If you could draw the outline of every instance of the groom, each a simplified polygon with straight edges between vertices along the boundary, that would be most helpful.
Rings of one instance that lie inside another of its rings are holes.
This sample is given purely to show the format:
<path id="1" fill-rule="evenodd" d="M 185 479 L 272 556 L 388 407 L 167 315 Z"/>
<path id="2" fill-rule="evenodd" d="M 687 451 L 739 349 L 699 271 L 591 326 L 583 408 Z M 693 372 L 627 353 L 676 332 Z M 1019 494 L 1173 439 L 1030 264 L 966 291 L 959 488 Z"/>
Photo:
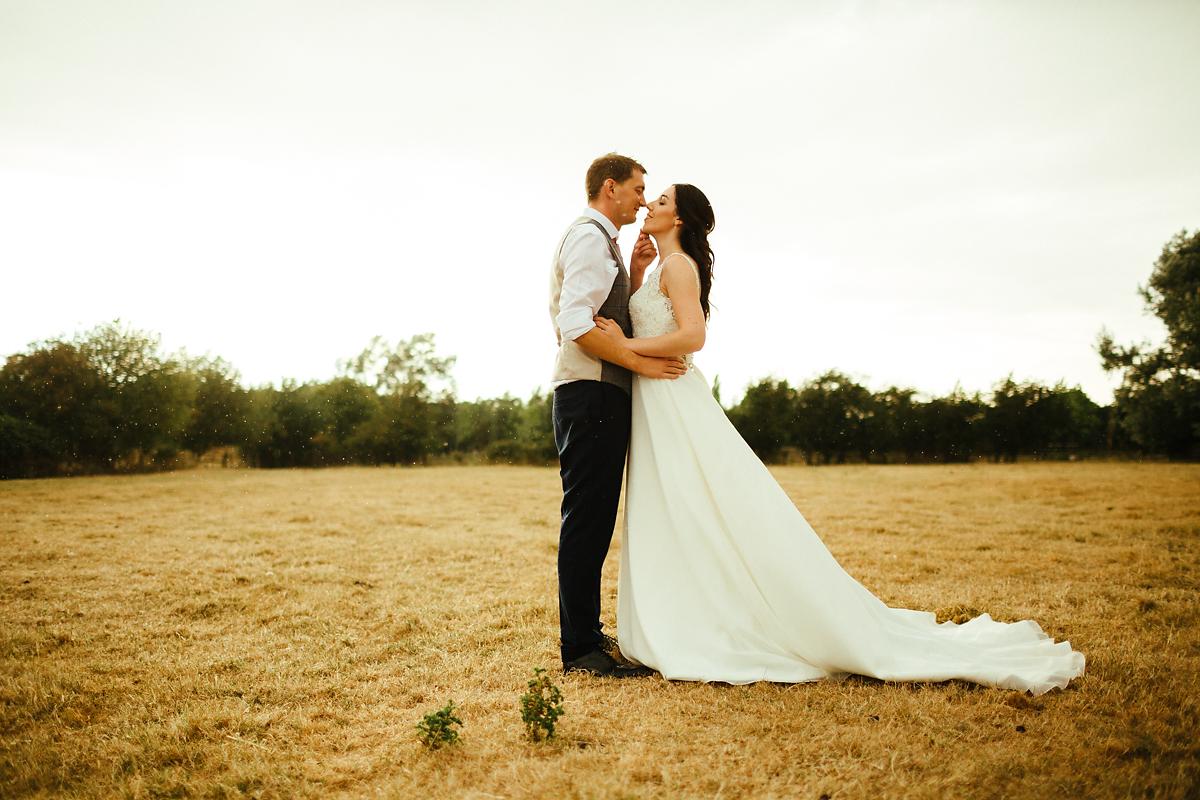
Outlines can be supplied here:
<path id="1" fill-rule="evenodd" d="M 609 652 L 617 652 L 616 641 L 602 632 L 600 617 L 601 571 L 613 534 L 630 432 L 632 372 L 654 378 L 678 378 L 687 369 L 681 359 L 643 357 L 621 347 L 595 327 L 593 317 L 602 316 L 616 321 L 628 337 L 633 337 L 628 308 L 631 281 L 616 240 L 620 227 L 635 222 L 638 210 L 644 206 L 645 169 L 633 159 L 612 153 L 594 160 L 586 174 L 587 208 L 567 229 L 555 252 L 550 287 L 550 311 L 559 345 L 553 376 L 553 424 L 563 489 L 558 565 L 561 654 L 565 672 L 581 671 L 595 675 L 629 677 L 653 674 L 648 668 L 620 663 Z M 630 265 L 635 290 L 656 252 L 648 236 L 639 236 Z"/>

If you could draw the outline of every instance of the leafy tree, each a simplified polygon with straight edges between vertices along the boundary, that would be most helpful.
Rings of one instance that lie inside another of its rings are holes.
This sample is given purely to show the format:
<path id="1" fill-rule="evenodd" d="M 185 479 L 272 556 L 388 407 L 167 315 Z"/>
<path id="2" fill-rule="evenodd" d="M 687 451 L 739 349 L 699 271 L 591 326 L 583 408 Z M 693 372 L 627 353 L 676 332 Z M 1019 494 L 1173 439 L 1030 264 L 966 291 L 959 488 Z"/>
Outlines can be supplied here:
<path id="1" fill-rule="evenodd" d="M 9 445 L 30 458 L 36 450 L 39 472 L 52 460 L 65 470 L 113 469 L 124 459 L 142 467 L 178 450 L 190 412 L 194 385 L 179 362 L 162 354 L 158 337 L 123 326 L 119 320 L 98 326 L 69 340 L 55 339 L 31 345 L 29 351 L 9 357 L 0 373 L 0 412 L 28 424 L 6 426 Z"/>
<path id="2" fill-rule="evenodd" d="M 115 321 L 100 325 L 75 338 L 74 344 L 100 377 L 107 391 L 104 393 L 117 452 L 122 455 L 135 457 L 139 465 L 145 464 L 148 456 L 169 455 L 177 451 L 190 414 L 189 383 L 180 364 L 160 352 L 160 337 L 137 330 Z"/>
<path id="3" fill-rule="evenodd" d="M 557 449 L 554 439 L 552 411 L 553 394 L 544 394 L 536 390 L 523 406 L 518 431 L 518 439 L 522 444 L 528 461 L 539 464 L 552 463 L 557 459 Z"/>
<path id="4" fill-rule="evenodd" d="M 356 431 L 378 411 L 381 402 L 380 395 L 371 387 L 350 377 L 339 377 L 314 387 L 311 398 L 320 421 L 320 429 L 314 437 L 314 442 L 324 463 L 343 463 L 355 460 L 357 455 L 354 444 Z"/>
<path id="5" fill-rule="evenodd" d="M 28 352 L 9 356 L 0 374 L 0 412 L 18 421 L 5 426 L 6 451 L 31 454 L 30 447 L 67 469 L 111 467 L 120 453 L 114 433 L 116 408 L 112 392 L 87 356 L 75 343 L 53 340 L 31 346 Z"/>
<path id="6" fill-rule="evenodd" d="M 792 444 L 797 414 L 795 390 L 785 381 L 765 379 L 748 387 L 740 402 L 728 412 L 728 416 L 742 437 L 761 459 L 768 462 L 777 460 L 784 447 Z"/>
<path id="7" fill-rule="evenodd" d="M 373 388 L 379 396 L 379 403 L 357 429 L 352 439 L 353 448 L 368 460 L 377 463 L 424 463 L 431 453 L 449 451 L 454 439 L 454 385 L 451 372 L 455 357 L 439 357 L 436 353 L 433 333 L 416 335 L 393 346 L 381 337 L 376 336 L 358 356 L 340 363 L 344 374 Z"/>
<path id="8" fill-rule="evenodd" d="M 449 403 L 431 403 L 409 394 L 389 394 L 380 397 L 378 405 L 370 416 L 356 431 L 351 443 L 355 450 L 371 463 L 402 464 L 425 463 L 431 453 L 448 448 L 445 433 L 452 423 L 453 405 Z"/>
<path id="9" fill-rule="evenodd" d="M 43 476 L 53 474 L 60 460 L 60 447 L 48 430 L 35 423 L 6 414 L 0 413 L 0 479 Z"/>
<path id="10" fill-rule="evenodd" d="M 1051 389 L 1050 395 L 1044 400 L 1045 408 L 1043 422 L 1046 427 L 1046 453 L 1056 450 L 1100 450 L 1104 448 L 1104 410 L 1088 397 L 1079 386 L 1068 389 L 1060 382 Z"/>
<path id="11" fill-rule="evenodd" d="M 1176 371 L 1168 371 L 1143 383 L 1127 382 L 1115 392 L 1123 426 L 1131 438 L 1144 452 L 1165 454 L 1172 459 L 1196 458 L 1200 453 L 1200 382 Z"/>
<path id="12" fill-rule="evenodd" d="M 836 458 L 837 463 L 844 463 L 850 450 L 871 450 L 866 438 L 867 420 L 874 412 L 869 391 L 846 375 L 837 371 L 828 371 L 802 386 L 797 394 L 794 442 L 805 451 L 808 462 L 813 463 L 813 454 L 819 454 L 822 462 L 828 464 Z"/>
<path id="13" fill-rule="evenodd" d="M 500 441 L 517 442 L 522 422 L 523 405 L 520 400 L 506 394 L 499 398 L 486 399 L 456 404 L 453 441 L 456 449 L 469 452 L 485 451 L 491 443 Z"/>
<path id="14" fill-rule="evenodd" d="M 922 450 L 923 444 L 923 432 L 919 422 L 916 405 L 913 400 L 917 390 L 892 386 L 873 395 L 871 401 L 872 413 L 865 423 L 864 444 L 869 443 L 870 453 L 879 457 L 886 464 L 890 453 L 902 451 L 907 461 L 915 461 Z M 864 452 L 864 460 L 868 460 L 868 454 Z"/>
<path id="15" fill-rule="evenodd" d="M 377 335 L 359 355 L 341 362 L 339 366 L 344 374 L 372 386 L 381 394 L 406 394 L 428 401 L 445 399 L 452 396 L 454 387 L 451 370 L 456 360 L 455 356 L 441 357 L 436 355 L 434 333 L 423 333 L 399 342 L 393 346 Z"/>
<path id="16" fill-rule="evenodd" d="M 1040 448 L 1041 441 L 1044 437 L 1037 424 L 1033 409 L 1045 396 L 1045 387 L 1032 383 L 1019 384 L 1014 382 L 1011 374 L 994 388 L 991 406 L 985 410 L 984 426 L 992 448 L 993 460 L 1015 462 L 1022 451 L 1031 452 Z"/>
<path id="17" fill-rule="evenodd" d="M 199 455 L 214 447 L 241 444 L 247 439 L 250 422 L 250 399 L 247 391 L 240 386 L 238 372 L 221 358 L 209 359 L 193 359 L 184 365 L 191 384 L 191 401 L 187 422 L 182 435 L 183 446 Z"/>
<path id="18" fill-rule="evenodd" d="M 426 417 L 431 427 L 430 446 L 426 454 L 445 454 L 451 452 L 454 429 L 455 402 L 453 394 L 446 394 L 428 405 Z"/>
<path id="19" fill-rule="evenodd" d="M 321 462 L 317 438 L 324 426 L 318 405 L 315 401 L 318 385 L 312 383 L 298 384 L 293 381 L 285 381 L 279 390 L 269 387 L 253 390 L 250 394 L 250 406 L 247 444 L 244 454 L 252 465 L 262 467 L 314 466 Z"/>
<path id="20" fill-rule="evenodd" d="M 1111 334 L 1102 329 L 1097 346 L 1105 371 L 1123 370 L 1122 383 L 1115 393 L 1122 423 L 1133 440 L 1145 450 L 1164 453 L 1173 458 L 1195 456 L 1200 448 L 1200 230 L 1189 235 L 1186 230 L 1178 233 L 1164 246 L 1154 266 L 1148 284 L 1138 289 L 1148 311 L 1158 316 L 1167 329 L 1166 342 L 1156 349 L 1148 343 L 1125 346 L 1116 345 Z"/>
<path id="21" fill-rule="evenodd" d="M 957 387 L 949 396 L 934 399 L 920 406 L 919 417 L 925 440 L 925 454 L 931 459 L 944 462 L 967 462 L 978 448 L 981 428 L 986 406 L 978 394 L 968 395 Z"/>

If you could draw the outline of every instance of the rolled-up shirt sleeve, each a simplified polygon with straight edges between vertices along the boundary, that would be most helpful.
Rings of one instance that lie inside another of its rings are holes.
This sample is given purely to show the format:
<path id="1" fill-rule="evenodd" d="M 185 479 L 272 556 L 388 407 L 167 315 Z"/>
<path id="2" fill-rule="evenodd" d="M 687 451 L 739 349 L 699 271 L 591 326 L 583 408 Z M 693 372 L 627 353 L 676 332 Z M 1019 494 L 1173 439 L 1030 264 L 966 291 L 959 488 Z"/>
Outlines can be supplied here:
<path id="1" fill-rule="evenodd" d="M 559 311 L 555 321 L 563 340 L 575 340 L 594 327 L 593 318 L 610 293 L 619 269 L 609 250 L 603 233 L 591 225 L 580 225 L 570 233 L 563 245 L 560 257 L 563 268 L 563 281 L 560 294 Z"/>

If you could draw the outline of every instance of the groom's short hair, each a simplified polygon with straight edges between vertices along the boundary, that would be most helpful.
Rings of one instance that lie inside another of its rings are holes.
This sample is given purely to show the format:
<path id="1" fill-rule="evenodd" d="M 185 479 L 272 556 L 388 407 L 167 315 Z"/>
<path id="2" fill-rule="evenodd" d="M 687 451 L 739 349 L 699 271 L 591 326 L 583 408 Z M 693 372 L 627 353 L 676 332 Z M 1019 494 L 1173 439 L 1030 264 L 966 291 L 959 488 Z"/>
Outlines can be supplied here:
<path id="1" fill-rule="evenodd" d="M 621 183 L 629 179 L 635 169 L 646 174 L 646 169 L 634 159 L 614 153 L 609 153 L 594 160 L 587 171 L 586 180 L 587 200 L 592 201 L 597 197 L 605 181 L 610 178 L 614 179 L 617 183 Z"/>

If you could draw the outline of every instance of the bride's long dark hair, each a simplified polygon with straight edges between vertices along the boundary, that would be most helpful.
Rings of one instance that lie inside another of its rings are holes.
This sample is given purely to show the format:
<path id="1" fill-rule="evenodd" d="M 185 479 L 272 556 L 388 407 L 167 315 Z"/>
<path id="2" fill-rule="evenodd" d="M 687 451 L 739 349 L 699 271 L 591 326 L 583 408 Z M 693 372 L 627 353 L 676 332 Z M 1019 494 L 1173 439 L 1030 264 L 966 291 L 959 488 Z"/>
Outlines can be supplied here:
<path id="1" fill-rule="evenodd" d="M 709 297 L 712 281 L 714 254 L 708 242 L 708 234 L 714 229 L 715 219 L 711 204 L 701 190 L 691 184 L 674 184 L 675 192 L 676 215 L 682 223 L 679 237 L 681 247 L 698 265 L 701 288 L 700 301 L 706 320 L 710 314 Z"/>

